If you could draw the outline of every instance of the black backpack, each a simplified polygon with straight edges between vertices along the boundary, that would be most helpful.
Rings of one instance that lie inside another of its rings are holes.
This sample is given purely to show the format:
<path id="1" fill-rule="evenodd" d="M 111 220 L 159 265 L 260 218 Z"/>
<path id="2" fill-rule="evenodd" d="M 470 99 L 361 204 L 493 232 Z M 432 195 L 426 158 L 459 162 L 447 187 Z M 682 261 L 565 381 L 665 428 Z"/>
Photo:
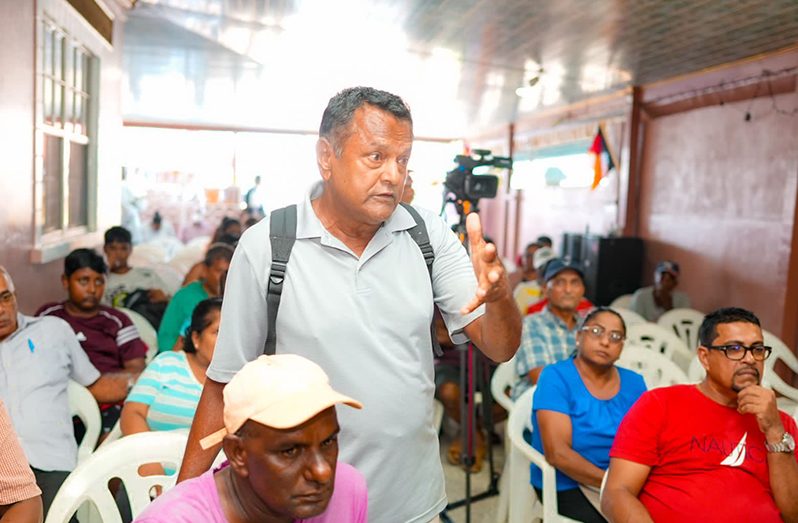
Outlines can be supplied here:
<path id="1" fill-rule="evenodd" d="M 273 211 L 270 216 L 270 239 L 272 255 L 272 260 L 269 277 L 267 295 L 268 317 L 268 331 L 264 346 L 263 353 L 269 355 L 276 354 L 276 320 L 280 302 L 286 270 L 292 249 L 296 239 L 297 217 L 297 205 L 291 205 Z M 422 252 L 432 285 L 432 266 L 435 255 L 430 243 L 425 223 L 419 214 L 412 206 L 402 203 L 400 204 L 410 213 L 415 222 L 415 226 L 407 230 Z M 440 356 L 442 352 L 437 341 L 433 322 L 430 328 L 433 350 L 436 356 Z"/>

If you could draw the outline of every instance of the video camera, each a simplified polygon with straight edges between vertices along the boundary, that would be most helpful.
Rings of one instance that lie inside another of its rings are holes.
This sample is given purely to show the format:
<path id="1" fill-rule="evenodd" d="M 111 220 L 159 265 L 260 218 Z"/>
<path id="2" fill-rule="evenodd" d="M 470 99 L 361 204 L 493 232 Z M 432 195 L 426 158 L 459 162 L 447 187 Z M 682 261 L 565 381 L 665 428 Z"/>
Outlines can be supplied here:
<path id="1" fill-rule="evenodd" d="M 474 149 L 471 156 L 457 155 L 454 160 L 458 164 L 455 168 L 447 173 L 444 185 L 454 196 L 455 200 L 468 200 L 476 202 L 481 198 L 494 198 L 497 192 L 499 179 L 496 175 L 474 174 L 472 169 L 483 166 L 491 166 L 508 169 L 512 167 L 512 160 L 508 157 L 493 156 L 490 150 Z"/>

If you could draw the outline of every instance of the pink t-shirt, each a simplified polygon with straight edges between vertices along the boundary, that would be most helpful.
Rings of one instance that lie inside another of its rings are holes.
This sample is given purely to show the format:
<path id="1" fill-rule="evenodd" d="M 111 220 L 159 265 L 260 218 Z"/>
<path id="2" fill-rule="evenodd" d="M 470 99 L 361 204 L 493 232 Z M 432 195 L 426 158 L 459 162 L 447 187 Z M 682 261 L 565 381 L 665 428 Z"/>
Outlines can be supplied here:
<path id="1" fill-rule="evenodd" d="M 196 478 L 180 483 L 155 500 L 134 520 L 138 523 L 227 523 L 221 504 L 214 478 L 214 471 L 209 471 Z M 334 492 L 325 512 L 318 516 L 305 520 L 297 520 L 301 523 L 366 523 L 368 502 L 366 482 L 360 472 L 348 464 L 339 462 L 336 468 Z"/>

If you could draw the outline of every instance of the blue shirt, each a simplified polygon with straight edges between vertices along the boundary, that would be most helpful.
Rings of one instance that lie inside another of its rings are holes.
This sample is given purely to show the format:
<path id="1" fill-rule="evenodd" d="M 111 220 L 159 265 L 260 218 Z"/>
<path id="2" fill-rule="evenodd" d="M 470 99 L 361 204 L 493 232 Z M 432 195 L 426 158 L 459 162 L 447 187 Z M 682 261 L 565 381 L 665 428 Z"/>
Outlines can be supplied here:
<path id="1" fill-rule="evenodd" d="M 605 400 L 597 399 L 589 392 L 580 376 L 572 358 L 545 367 L 541 374 L 534 394 L 532 414 L 532 446 L 542 454 L 543 450 L 536 413 L 539 410 L 548 410 L 562 413 L 571 417 L 572 429 L 572 448 L 587 460 L 603 470 L 609 466 L 609 452 L 619 425 L 628 410 L 647 389 L 641 375 L 627 369 L 616 367 L 620 377 L 620 390 L 613 398 Z M 556 474 L 558 491 L 578 488 L 578 483 L 558 470 Z M 542 474 L 539 468 L 532 464 L 530 468 L 531 484 L 542 489 Z"/>
<path id="2" fill-rule="evenodd" d="M 515 357 L 515 365 L 518 381 L 512 386 L 511 397 L 515 400 L 532 385 L 528 374 L 532 369 L 561 361 L 569 357 L 575 351 L 577 326 L 580 323 L 577 316 L 574 329 L 569 329 L 565 322 L 554 314 L 548 306 L 540 312 L 529 315 L 524 318 L 520 345 Z"/>
<path id="3" fill-rule="evenodd" d="M 190 428 L 202 390 L 202 385 L 197 380 L 190 368 L 185 351 L 171 351 L 159 354 L 146 368 L 127 397 L 126 402 L 142 403 L 149 406 L 147 414 L 147 423 L 151 431 L 158 431 Z"/>

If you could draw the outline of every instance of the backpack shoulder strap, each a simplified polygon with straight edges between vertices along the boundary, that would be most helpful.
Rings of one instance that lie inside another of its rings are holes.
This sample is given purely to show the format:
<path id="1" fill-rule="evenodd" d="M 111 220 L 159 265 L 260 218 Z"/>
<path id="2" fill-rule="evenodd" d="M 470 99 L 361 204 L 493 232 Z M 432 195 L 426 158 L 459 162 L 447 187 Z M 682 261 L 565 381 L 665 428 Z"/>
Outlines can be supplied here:
<path id="1" fill-rule="evenodd" d="M 269 355 L 276 354 L 276 322 L 287 266 L 296 237 L 297 221 L 297 205 L 291 205 L 274 211 L 270 214 L 270 231 L 271 255 L 272 259 L 268 283 L 267 298 L 268 328 L 267 336 L 265 341 L 263 353 Z"/>
<path id="2" fill-rule="evenodd" d="M 431 279 L 432 277 L 432 266 L 435 255 L 430 242 L 428 233 L 425 222 L 416 209 L 408 204 L 401 203 L 402 207 L 411 215 L 415 222 L 415 226 L 407 230 L 408 233 L 417 244 L 423 255 Z"/>
<path id="3" fill-rule="evenodd" d="M 411 215 L 415 222 L 415 226 L 407 230 L 408 233 L 418 246 L 424 258 L 430 278 L 430 283 L 432 286 L 432 270 L 435 254 L 430 242 L 428 233 L 425 222 L 416 209 L 408 204 L 400 203 L 405 210 Z M 434 319 L 430 326 L 431 340 L 433 351 L 436 357 L 442 356 L 443 352 L 437 340 Z"/>

